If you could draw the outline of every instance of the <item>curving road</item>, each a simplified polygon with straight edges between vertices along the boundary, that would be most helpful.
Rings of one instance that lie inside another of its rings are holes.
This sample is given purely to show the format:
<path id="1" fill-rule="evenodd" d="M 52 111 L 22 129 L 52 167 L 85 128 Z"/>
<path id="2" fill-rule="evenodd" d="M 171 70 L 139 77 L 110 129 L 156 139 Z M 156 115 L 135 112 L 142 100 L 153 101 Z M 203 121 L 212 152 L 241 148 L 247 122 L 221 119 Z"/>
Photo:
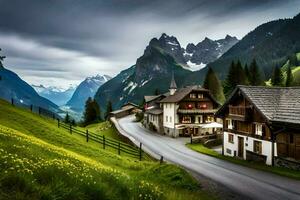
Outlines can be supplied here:
<path id="1" fill-rule="evenodd" d="M 120 133 L 126 136 L 135 143 L 138 144 L 139 142 L 143 143 L 144 150 L 153 155 L 156 156 L 160 155 L 170 162 L 177 164 L 195 173 L 208 178 L 220 184 L 225 186 L 231 190 L 246 197 L 253 199 L 269 199 L 275 200 L 300 199 L 300 181 L 290 179 L 269 173 L 245 167 L 195 152 L 186 147 L 187 138 L 182 138 L 176 139 L 156 134 L 144 128 L 138 123 L 133 122 L 135 116 L 129 116 L 116 120 L 117 119 L 112 119 Z"/>

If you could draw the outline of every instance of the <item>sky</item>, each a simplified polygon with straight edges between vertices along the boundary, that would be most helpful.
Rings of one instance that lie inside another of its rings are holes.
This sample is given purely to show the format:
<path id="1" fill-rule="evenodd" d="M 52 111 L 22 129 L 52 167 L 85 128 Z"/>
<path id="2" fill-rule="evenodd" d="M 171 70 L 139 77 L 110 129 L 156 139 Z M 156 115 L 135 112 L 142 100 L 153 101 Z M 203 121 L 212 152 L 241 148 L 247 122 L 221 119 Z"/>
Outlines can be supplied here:
<path id="1" fill-rule="evenodd" d="M 300 0 L 294 0 L 159 0 L 55 0 L 0 0 L 0 46 L 2 53 L 7 57 L 4 62 L 5 67 L 13 71 L 30 84 L 42 84 L 46 86 L 57 86 L 66 88 L 71 84 L 78 84 L 88 76 L 94 76 L 98 74 L 116 75 L 121 71 L 135 64 L 137 58 L 141 56 L 146 46 L 153 37 L 159 37 L 163 33 L 177 37 L 183 47 L 192 42 L 196 44 L 206 37 L 213 39 L 224 38 L 227 34 L 241 38 L 260 24 L 276 19 L 293 17 L 300 12 Z"/>

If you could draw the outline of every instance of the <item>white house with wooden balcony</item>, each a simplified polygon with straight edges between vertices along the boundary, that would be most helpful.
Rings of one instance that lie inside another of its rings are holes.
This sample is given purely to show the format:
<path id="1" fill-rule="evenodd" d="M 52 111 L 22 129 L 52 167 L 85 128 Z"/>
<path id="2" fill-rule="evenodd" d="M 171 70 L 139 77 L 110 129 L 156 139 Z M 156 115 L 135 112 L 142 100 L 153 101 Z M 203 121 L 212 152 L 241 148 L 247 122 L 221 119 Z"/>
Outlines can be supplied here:
<path id="1" fill-rule="evenodd" d="M 155 129 L 160 130 L 158 132 L 174 137 L 182 136 L 201 135 L 209 134 L 213 132 L 215 128 L 202 128 L 202 126 L 212 123 L 216 121 L 214 115 L 220 105 L 213 97 L 208 90 L 203 88 L 199 86 L 188 86 L 183 88 L 177 89 L 176 83 L 173 76 L 170 84 L 169 93 L 164 94 L 163 99 L 161 95 L 156 97 L 151 97 L 156 103 L 157 106 L 148 106 L 153 105 L 153 101 L 147 101 L 150 97 L 151 96 L 145 96 L 146 104 L 145 110 L 146 116 L 146 121 L 153 124 L 159 126 Z M 157 119 L 159 124 L 151 121 Z M 161 98 L 158 103 L 157 99 Z"/>
<path id="2" fill-rule="evenodd" d="M 300 169 L 300 87 L 289 87 L 285 88 L 281 87 L 245 86 L 238 86 L 225 103 L 215 115 L 223 119 L 223 154 L 229 156 L 235 156 L 247 160 L 261 161 L 269 165 L 288 166 L 295 169 Z"/>

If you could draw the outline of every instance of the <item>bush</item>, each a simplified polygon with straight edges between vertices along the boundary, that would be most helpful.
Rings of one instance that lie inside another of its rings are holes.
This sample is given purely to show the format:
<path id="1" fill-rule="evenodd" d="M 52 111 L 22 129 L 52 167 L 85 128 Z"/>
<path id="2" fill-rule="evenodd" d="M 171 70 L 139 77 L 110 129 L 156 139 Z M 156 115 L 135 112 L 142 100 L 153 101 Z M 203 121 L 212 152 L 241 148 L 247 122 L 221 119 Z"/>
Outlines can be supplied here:
<path id="1" fill-rule="evenodd" d="M 142 121 L 144 118 L 144 113 L 143 112 L 139 112 L 135 114 L 136 120 L 138 122 Z"/>
<path id="2" fill-rule="evenodd" d="M 155 131 L 156 133 L 157 130 L 155 126 L 151 121 L 149 124 L 149 128 L 151 131 Z"/>

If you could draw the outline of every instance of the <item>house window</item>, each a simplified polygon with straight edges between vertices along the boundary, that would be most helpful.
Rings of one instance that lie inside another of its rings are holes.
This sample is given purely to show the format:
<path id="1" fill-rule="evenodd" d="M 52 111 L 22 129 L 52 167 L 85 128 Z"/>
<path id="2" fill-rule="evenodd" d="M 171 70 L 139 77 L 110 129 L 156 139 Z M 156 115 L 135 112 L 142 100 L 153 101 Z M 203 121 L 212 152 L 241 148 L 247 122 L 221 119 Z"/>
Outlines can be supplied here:
<path id="1" fill-rule="evenodd" d="M 229 150 L 227 147 L 226 152 L 226 153 L 231 155 L 232 152 L 230 148 Z"/>
<path id="2" fill-rule="evenodd" d="M 191 117 L 189 116 L 183 116 L 182 123 L 191 123 Z"/>
<path id="3" fill-rule="evenodd" d="M 190 98 L 196 98 L 196 94 L 192 93 L 190 94 Z"/>
<path id="4" fill-rule="evenodd" d="M 234 142 L 234 138 L 233 134 L 228 134 L 228 142 L 233 144 Z"/>
<path id="5" fill-rule="evenodd" d="M 201 99 L 203 99 L 203 94 L 198 94 L 198 98 Z"/>
<path id="6" fill-rule="evenodd" d="M 207 104 L 200 104 L 200 109 L 207 109 Z"/>
<path id="7" fill-rule="evenodd" d="M 170 115 L 170 121 L 172 124 L 172 117 Z"/>
<path id="8" fill-rule="evenodd" d="M 166 116 L 166 122 L 168 122 L 168 116 Z"/>
<path id="9" fill-rule="evenodd" d="M 226 119 L 227 127 L 229 129 L 233 129 L 233 124 L 232 119 Z"/>
<path id="10" fill-rule="evenodd" d="M 261 136 L 262 136 L 262 124 L 257 123 L 256 125 L 255 123 L 255 134 Z"/>
<path id="11" fill-rule="evenodd" d="M 262 152 L 262 142 L 254 140 L 253 145 L 253 151 L 256 153 L 261 154 Z"/>
<path id="12" fill-rule="evenodd" d="M 207 116 L 206 123 L 214 122 L 214 117 L 212 116 Z"/>

